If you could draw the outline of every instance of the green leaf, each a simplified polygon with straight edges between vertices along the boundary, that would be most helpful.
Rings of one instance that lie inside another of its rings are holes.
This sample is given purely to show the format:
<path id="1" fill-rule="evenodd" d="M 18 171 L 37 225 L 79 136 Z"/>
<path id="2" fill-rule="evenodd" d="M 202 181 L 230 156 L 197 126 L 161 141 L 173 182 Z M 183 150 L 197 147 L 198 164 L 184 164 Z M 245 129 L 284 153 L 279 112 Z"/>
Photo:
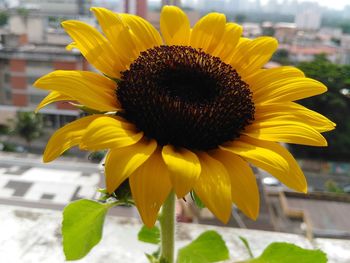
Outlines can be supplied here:
<path id="1" fill-rule="evenodd" d="M 246 248 L 249 254 L 250 258 L 253 258 L 254 256 L 250 247 L 249 243 L 246 238 L 245 238 L 241 236 L 239 236 L 239 238 L 242 242 Z"/>
<path id="2" fill-rule="evenodd" d="M 101 240 L 104 220 L 110 204 L 103 204 L 90 200 L 83 199 L 72 202 L 66 206 L 63 212 L 62 234 L 63 236 L 63 247 L 66 260 L 75 260 L 83 258 Z"/>
<path id="3" fill-rule="evenodd" d="M 156 245 L 160 243 L 160 231 L 158 227 L 156 226 L 149 228 L 145 226 L 143 226 L 139 232 L 138 235 L 138 240 L 142 241 L 147 243 L 156 244 Z"/>
<path id="4" fill-rule="evenodd" d="M 178 255 L 177 263 L 205 263 L 216 262 L 225 260 L 229 258 L 229 252 L 223 239 L 217 232 L 213 231 L 207 231 L 202 233 L 199 237 L 188 245 L 180 249 Z"/>
<path id="5" fill-rule="evenodd" d="M 327 257 L 325 253 L 320 250 L 314 250 L 304 249 L 293 244 L 281 242 L 277 242 L 269 245 L 264 251 L 258 258 L 246 261 L 244 262 L 251 263 L 282 263 L 280 262 L 287 263 L 327 263 Z"/>

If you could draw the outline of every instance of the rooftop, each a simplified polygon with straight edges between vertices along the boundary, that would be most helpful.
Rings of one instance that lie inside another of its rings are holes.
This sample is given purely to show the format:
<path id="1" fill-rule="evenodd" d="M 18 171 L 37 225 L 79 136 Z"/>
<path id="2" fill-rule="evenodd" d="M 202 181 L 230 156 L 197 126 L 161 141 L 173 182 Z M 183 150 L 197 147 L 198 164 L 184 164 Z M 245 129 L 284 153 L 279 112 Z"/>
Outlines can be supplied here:
<path id="1" fill-rule="evenodd" d="M 297 194 L 299 193 L 283 192 L 280 195 L 282 207 L 286 215 L 293 218 L 303 218 L 303 220 L 306 224 L 307 230 L 310 235 L 317 236 L 340 237 L 350 238 L 350 221 L 348 220 L 350 217 L 350 198 L 348 195 L 326 194 L 311 193 L 307 195 Z"/>

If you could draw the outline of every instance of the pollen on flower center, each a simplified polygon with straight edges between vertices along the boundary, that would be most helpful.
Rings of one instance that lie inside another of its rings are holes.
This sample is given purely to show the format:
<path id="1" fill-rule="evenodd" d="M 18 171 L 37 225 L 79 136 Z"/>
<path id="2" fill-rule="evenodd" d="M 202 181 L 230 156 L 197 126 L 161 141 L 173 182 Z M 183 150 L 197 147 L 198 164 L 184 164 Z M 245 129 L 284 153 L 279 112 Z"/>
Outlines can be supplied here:
<path id="1" fill-rule="evenodd" d="M 215 148 L 222 143 L 239 137 L 245 126 L 253 121 L 255 108 L 252 99 L 252 94 L 247 85 L 233 68 L 219 59 L 200 50 L 185 46 L 160 46 L 145 51 L 130 65 L 130 69 L 122 72 L 121 79 L 116 90 L 117 97 L 125 111 L 123 116 L 131 122 L 148 137 L 156 140 L 161 145 L 171 144 L 180 147 L 184 147 L 195 150 L 207 150 Z"/>

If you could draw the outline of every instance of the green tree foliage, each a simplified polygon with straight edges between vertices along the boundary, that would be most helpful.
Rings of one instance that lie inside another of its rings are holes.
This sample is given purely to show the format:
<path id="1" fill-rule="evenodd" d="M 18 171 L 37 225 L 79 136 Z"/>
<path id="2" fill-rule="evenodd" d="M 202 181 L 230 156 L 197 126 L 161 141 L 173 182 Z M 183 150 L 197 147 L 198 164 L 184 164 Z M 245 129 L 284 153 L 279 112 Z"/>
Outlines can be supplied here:
<path id="1" fill-rule="evenodd" d="M 329 144 L 329 147 L 307 147 L 292 145 L 291 149 L 297 157 L 308 158 L 313 158 L 343 161 L 349 161 L 350 151 L 350 96 L 344 95 L 350 88 L 350 65 L 340 65 L 334 64 L 327 60 L 325 56 L 321 55 L 316 57 L 314 61 L 301 63 L 297 66 L 303 71 L 307 77 L 313 78 L 323 83 L 328 87 L 328 91 L 321 95 L 313 97 L 300 101 L 301 104 L 324 115 L 337 124 L 336 130 L 324 134 Z"/>
<path id="2" fill-rule="evenodd" d="M 17 112 L 14 129 L 16 134 L 25 139 L 28 145 L 29 146 L 34 139 L 38 138 L 42 135 L 43 131 L 43 120 L 42 115 L 33 113 L 34 112 Z"/>
<path id="3" fill-rule="evenodd" d="M 273 61 L 277 62 L 283 65 L 287 65 L 290 64 L 289 57 L 289 51 L 286 49 L 278 49 L 274 54 L 272 58 L 272 62 Z"/>
<path id="4" fill-rule="evenodd" d="M 340 187 L 338 185 L 335 181 L 331 180 L 327 180 L 325 183 L 325 188 L 327 192 L 338 193 L 342 193 L 340 194 L 344 193 L 344 190 Z"/>
<path id="5" fill-rule="evenodd" d="M 348 20 L 343 22 L 338 26 L 340 26 L 343 32 L 344 33 L 349 34 L 350 32 L 350 20 Z"/>
<path id="6" fill-rule="evenodd" d="M 19 7 L 21 8 L 17 8 L 17 11 L 18 15 L 22 16 L 23 17 L 28 17 L 30 11 L 28 10 L 30 9 Z"/>
<path id="7" fill-rule="evenodd" d="M 6 25 L 8 20 L 8 13 L 4 11 L 0 11 L 0 27 Z"/>
<path id="8" fill-rule="evenodd" d="M 9 127 L 7 125 L 1 124 L 0 125 L 0 135 L 8 135 L 9 131 Z"/>
<path id="9" fill-rule="evenodd" d="M 247 18 L 248 17 L 244 14 L 239 13 L 239 15 L 238 13 L 235 17 L 235 22 L 239 23 L 240 24 L 245 22 Z"/>

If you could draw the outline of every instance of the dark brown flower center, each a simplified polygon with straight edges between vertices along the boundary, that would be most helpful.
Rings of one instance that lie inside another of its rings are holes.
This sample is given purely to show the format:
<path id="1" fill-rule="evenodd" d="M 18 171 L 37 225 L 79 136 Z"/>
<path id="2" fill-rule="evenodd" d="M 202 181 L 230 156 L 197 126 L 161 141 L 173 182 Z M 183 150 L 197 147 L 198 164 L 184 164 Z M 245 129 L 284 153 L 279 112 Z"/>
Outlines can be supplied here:
<path id="1" fill-rule="evenodd" d="M 255 110 L 251 92 L 248 86 L 231 66 L 222 62 L 219 58 L 210 55 L 200 50 L 185 46 L 160 46 L 145 51 L 130 65 L 130 69 L 123 72 L 116 93 L 119 100 L 124 110 L 124 117 L 131 122 L 148 137 L 154 139 L 161 145 L 171 144 L 175 146 L 196 150 L 206 150 L 213 149 L 225 142 L 237 138 L 247 125 L 253 121 Z"/>

